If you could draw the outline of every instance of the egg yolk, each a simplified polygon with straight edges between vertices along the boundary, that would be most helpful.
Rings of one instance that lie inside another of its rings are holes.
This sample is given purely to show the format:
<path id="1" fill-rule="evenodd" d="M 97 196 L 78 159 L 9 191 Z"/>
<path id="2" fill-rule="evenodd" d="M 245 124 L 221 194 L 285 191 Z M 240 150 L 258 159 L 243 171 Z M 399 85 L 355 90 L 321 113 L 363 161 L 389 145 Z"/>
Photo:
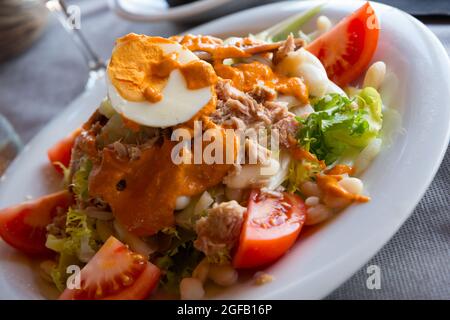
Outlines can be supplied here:
<path id="1" fill-rule="evenodd" d="M 202 88 L 213 85 L 218 80 L 215 72 L 211 65 L 201 60 L 194 60 L 185 64 L 180 64 L 176 52 L 171 54 L 165 54 L 164 50 L 161 48 L 161 44 L 171 44 L 178 45 L 174 41 L 164 38 L 133 34 L 130 34 L 118 39 L 108 67 L 108 75 L 113 85 L 121 96 L 128 101 L 138 102 L 147 101 L 155 103 L 164 98 L 162 92 L 167 82 L 171 72 L 176 69 L 180 70 L 185 80 L 188 89 L 193 90 Z"/>

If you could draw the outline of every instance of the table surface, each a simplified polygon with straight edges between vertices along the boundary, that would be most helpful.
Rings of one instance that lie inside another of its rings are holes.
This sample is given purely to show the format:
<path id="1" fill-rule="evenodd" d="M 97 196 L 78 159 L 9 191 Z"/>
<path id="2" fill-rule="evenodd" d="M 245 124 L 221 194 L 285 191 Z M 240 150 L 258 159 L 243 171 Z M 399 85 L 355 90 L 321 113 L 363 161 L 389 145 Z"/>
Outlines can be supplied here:
<path id="1" fill-rule="evenodd" d="M 430 187 L 412 215 L 386 246 L 351 278 L 331 294 L 327 299 L 450 299 L 450 149 L 448 149 L 443 163 Z M 88 70 L 77 48 L 53 17 L 51 17 L 45 34 L 30 50 L 15 59 L 0 65 L 0 113 L 7 117 L 25 142 L 31 138 L 54 116 L 81 93 L 87 79 Z M 73 0 L 69 2 L 80 4 L 82 15 L 82 30 L 102 58 L 106 60 L 110 54 L 115 38 L 130 32 L 167 36 L 181 32 L 189 27 L 166 22 L 149 24 L 131 22 L 122 20 L 109 11 L 102 1 Z M 450 20 L 444 21 L 434 20 L 425 22 L 444 44 L 450 53 Z M 367 269 L 371 265 L 379 265 L 381 272 L 381 288 L 377 290 L 368 290 L 366 284 L 368 276 Z"/>

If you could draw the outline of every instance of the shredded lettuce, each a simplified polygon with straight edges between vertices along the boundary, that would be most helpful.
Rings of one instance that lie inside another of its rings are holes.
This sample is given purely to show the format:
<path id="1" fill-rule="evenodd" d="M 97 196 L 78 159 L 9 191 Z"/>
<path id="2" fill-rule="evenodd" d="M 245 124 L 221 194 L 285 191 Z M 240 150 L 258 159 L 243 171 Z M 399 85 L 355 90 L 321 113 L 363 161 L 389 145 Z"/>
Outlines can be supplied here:
<path id="1" fill-rule="evenodd" d="M 171 236 L 165 233 L 164 236 L 170 236 L 170 246 L 164 251 L 159 253 L 159 257 L 155 260 L 157 265 L 163 272 L 160 282 L 161 287 L 164 291 L 175 294 L 179 292 L 179 283 L 183 278 L 191 276 L 193 271 L 198 264 L 204 257 L 203 253 L 195 249 L 193 243 L 196 237 L 194 232 L 180 228 L 177 228 L 177 232 L 171 232 Z"/>
<path id="2" fill-rule="evenodd" d="M 350 99 L 345 96 L 334 93 L 312 102 L 315 112 L 311 114 L 305 119 L 298 119 L 301 125 L 298 135 L 299 144 L 310 152 L 316 155 L 319 160 L 324 160 L 327 165 L 336 161 L 340 156 L 349 151 L 360 150 L 369 144 L 372 139 L 377 137 L 382 125 L 381 104 L 381 98 L 377 91 L 373 88 L 367 87 L 360 91 L 354 98 Z"/>
<path id="3" fill-rule="evenodd" d="M 75 210 L 70 208 L 67 214 L 66 227 L 66 232 L 69 236 L 64 245 L 64 250 L 76 254 L 81 261 L 88 262 L 98 249 L 97 241 L 98 237 L 95 230 L 95 221 L 87 216 L 82 210 Z"/>
<path id="4" fill-rule="evenodd" d="M 142 144 L 146 142 L 150 139 L 155 137 L 155 128 L 146 126 L 140 126 L 138 131 L 131 129 L 124 121 L 123 117 L 120 114 L 116 113 L 111 116 L 107 122 L 102 128 L 96 138 L 97 143 L 99 148 L 103 148 L 117 141 L 119 141 L 124 144 L 130 144 L 137 145 Z"/>
<path id="5" fill-rule="evenodd" d="M 287 190 L 292 193 L 299 191 L 299 186 L 304 182 L 309 180 L 321 171 L 321 167 L 319 163 L 303 159 L 299 161 L 291 161 L 289 168 Z"/>
<path id="6" fill-rule="evenodd" d="M 54 164 L 60 167 L 62 171 L 63 175 L 63 183 L 66 188 L 69 186 L 70 182 L 70 167 L 66 167 L 65 165 L 60 162 L 55 162 Z"/>
<path id="7" fill-rule="evenodd" d="M 89 175 L 92 169 L 92 162 L 87 158 L 83 158 L 80 162 L 80 166 L 78 170 L 74 174 L 72 180 L 72 189 L 77 199 L 82 200 L 87 200 L 89 196 L 88 189 L 88 181 Z"/>
<path id="8" fill-rule="evenodd" d="M 83 265 L 77 258 L 77 257 L 64 252 L 59 255 L 57 266 L 53 269 L 51 273 L 51 277 L 57 288 L 61 292 L 65 290 L 68 276 L 67 271 L 67 267 L 71 265 L 79 265 L 79 266 Z"/>
<path id="9" fill-rule="evenodd" d="M 166 227 L 161 230 L 161 232 L 167 235 L 172 236 L 178 238 L 180 238 L 180 236 L 176 227 Z"/>
<path id="10" fill-rule="evenodd" d="M 67 278 L 66 270 L 69 265 L 73 264 L 80 265 L 80 266 L 89 261 L 102 244 L 96 231 L 94 219 L 89 218 L 82 210 L 76 210 L 72 208 L 69 208 L 66 219 L 65 233 L 66 237 L 62 238 L 58 238 L 51 234 L 47 236 L 46 247 L 60 254 L 57 267 L 52 272 L 52 277 L 58 289 L 62 290 L 65 286 L 65 282 Z"/>
<path id="11" fill-rule="evenodd" d="M 206 215 L 206 211 L 205 206 L 208 207 L 214 202 L 213 197 L 209 193 L 205 191 L 201 196 L 197 196 L 192 198 L 188 206 L 182 210 L 176 213 L 175 220 L 176 224 L 182 228 L 189 230 L 194 230 L 197 220 Z M 198 205 L 200 201 L 203 202 L 199 205 Z"/>

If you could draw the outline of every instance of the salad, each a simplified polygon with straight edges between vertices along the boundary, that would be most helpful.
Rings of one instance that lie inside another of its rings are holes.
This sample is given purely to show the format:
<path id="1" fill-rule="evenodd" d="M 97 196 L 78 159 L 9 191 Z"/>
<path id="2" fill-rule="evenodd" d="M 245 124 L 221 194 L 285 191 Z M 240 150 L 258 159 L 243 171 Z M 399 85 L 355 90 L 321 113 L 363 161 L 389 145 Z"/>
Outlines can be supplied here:
<path id="1" fill-rule="evenodd" d="M 189 299 L 201 299 L 207 295 L 207 282 L 226 287 L 239 282 L 239 270 L 253 270 L 255 286 L 277 280 L 262 270 L 289 252 L 304 227 L 321 224 L 351 205 L 370 201 L 360 176 L 381 149 L 384 106 L 379 92 L 387 67 L 381 60 L 370 65 L 377 47 L 379 28 L 374 9 L 367 3 L 335 25 L 325 15 L 320 15 L 320 6 L 290 18 L 258 34 L 222 39 L 207 35 L 184 35 L 165 38 L 130 33 L 117 40 L 107 70 L 107 95 L 86 123 L 47 151 L 49 159 L 64 181 L 64 190 L 21 204 L 0 210 L 0 237 L 13 247 L 41 261 L 42 276 L 58 288 L 61 299 L 143 299 L 159 297 Z M 307 35 L 302 30 L 302 25 L 315 18 L 317 30 Z"/>

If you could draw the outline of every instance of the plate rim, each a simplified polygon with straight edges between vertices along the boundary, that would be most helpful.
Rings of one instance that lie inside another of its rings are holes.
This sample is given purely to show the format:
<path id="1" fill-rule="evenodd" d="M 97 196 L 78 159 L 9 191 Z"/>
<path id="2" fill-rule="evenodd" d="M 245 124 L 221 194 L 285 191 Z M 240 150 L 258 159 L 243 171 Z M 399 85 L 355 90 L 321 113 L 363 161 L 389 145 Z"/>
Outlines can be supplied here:
<path id="1" fill-rule="evenodd" d="M 110 7 L 115 13 L 124 18 L 132 21 L 145 22 L 172 21 L 180 21 L 178 20 L 189 18 L 221 6 L 234 0 L 198 0 L 194 2 L 178 6 L 173 8 L 169 7 L 162 10 L 155 11 L 155 13 L 147 13 L 141 14 L 125 9 L 121 3 L 122 0 L 107 0 Z"/>

